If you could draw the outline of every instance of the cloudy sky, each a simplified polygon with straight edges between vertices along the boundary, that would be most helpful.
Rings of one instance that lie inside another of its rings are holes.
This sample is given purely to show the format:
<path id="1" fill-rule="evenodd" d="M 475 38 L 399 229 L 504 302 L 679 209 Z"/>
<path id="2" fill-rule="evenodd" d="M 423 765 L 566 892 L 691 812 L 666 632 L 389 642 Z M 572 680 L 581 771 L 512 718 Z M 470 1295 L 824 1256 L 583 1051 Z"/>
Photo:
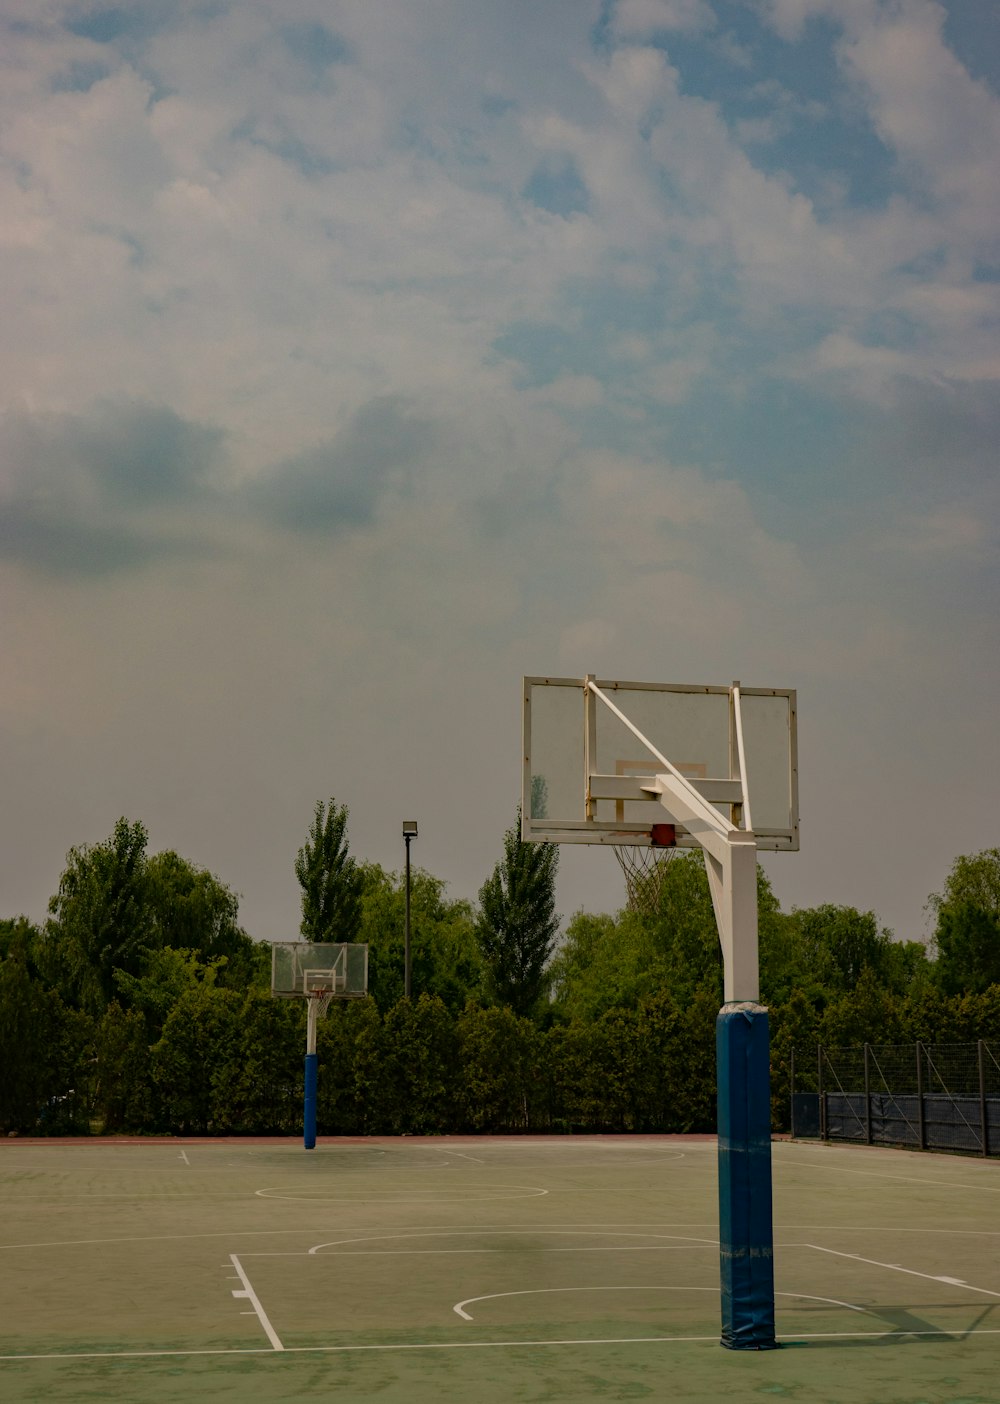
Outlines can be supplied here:
<path id="1" fill-rule="evenodd" d="M 403 817 L 421 823 L 414 859 L 471 898 L 491 871 L 518 799 L 522 673 L 798 688 L 803 851 L 765 860 L 784 907 L 834 901 L 871 909 L 902 938 L 925 935 L 924 905 L 958 854 L 998 845 L 998 443 L 1000 439 L 1000 11 L 985 0 L 130 0 L 0 0 L 0 608 L 2 615 L 0 914 L 42 917 L 71 845 L 105 839 L 119 814 L 146 822 L 152 850 L 173 847 L 238 890 L 250 934 L 278 939 L 298 930 L 294 856 L 320 796 L 348 804 L 352 852 L 399 868 Z M 611 853 L 578 849 L 562 854 L 559 910 L 615 910 L 625 894 Z"/>

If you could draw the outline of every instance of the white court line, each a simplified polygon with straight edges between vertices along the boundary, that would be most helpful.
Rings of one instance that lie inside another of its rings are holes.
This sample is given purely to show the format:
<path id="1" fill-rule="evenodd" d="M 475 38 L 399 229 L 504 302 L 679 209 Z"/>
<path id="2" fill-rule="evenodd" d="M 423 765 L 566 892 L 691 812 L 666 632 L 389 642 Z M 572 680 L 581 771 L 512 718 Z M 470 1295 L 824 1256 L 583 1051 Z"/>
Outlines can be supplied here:
<path id="1" fill-rule="evenodd" d="M 46 1240 L 16 1243 L 0 1243 L 0 1251 L 57 1247 L 68 1247 L 157 1242 L 180 1242 L 192 1239 L 203 1240 L 238 1237 L 243 1238 L 295 1236 L 311 1236 L 318 1230 L 314 1224 L 301 1229 L 274 1229 L 256 1230 L 232 1229 L 224 1232 L 106 1237 L 77 1240 Z M 477 1232 L 535 1232 L 538 1226 L 533 1224 L 518 1227 L 485 1225 L 478 1228 Z M 456 1231 L 450 1226 L 442 1226 L 440 1230 L 430 1229 L 426 1232 L 433 1237 L 437 1232 L 450 1233 Z M 333 1241 L 332 1247 L 341 1242 L 367 1241 L 370 1235 L 359 1238 Z M 604 1229 L 617 1227 L 613 1224 L 601 1224 Z M 685 1222 L 677 1227 L 689 1228 L 694 1226 Z M 373 1237 L 399 1237 L 395 1233 Z M 182 1196 L 171 1199 L 170 1204 L 182 1200 Z M 587 1225 L 576 1231 L 586 1231 L 591 1226 Z M 719 1241 L 694 1239 L 694 1241 Z"/>
<path id="2" fill-rule="evenodd" d="M 314 1224 L 303 1228 L 254 1230 L 237 1228 L 213 1233 L 199 1233 L 115 1236 L 68 1240 L 42 1240 L 0 1244 L 0 1251 L 33 1250 L 53 1247 L 63 1248 L 197 1240 L 273 1237 L 309 1237 L 317 1231 Z M 1000 1236 L 1000 1231 L 901 1227 L 889 1227 L 882 1225 L 838 1225 L 836 1230 L 845 1232 L 926 1234 L 983 1238 Z M 476 1232 L 538 1232 L 538 1224 L 526 1224 L 519 1227 L 485 1225 L 477 1227 Z M 789 1224 L 776 1226 L 775 1233 L 829 1229 L 829 1224 Z M 614 1231 L 617 1226 L 613 1223 L 591 1224 L 570 1231 L 585 1233 L 600 1227 L 602 1231 Z M 368 1237 L 332 1241 L 318 1247 L 337 1246 L 341 1243 L 370 1241 Z M 434 1237 L 437 1233 L 452 1234 L 458 1231 L 449 1225 L 436 1230 L 430 1228 L 426 1235 Z M 691 1238 L 692 1242 L 719 1244 L 717 1238 Z M 776 1247 L 801 1246 L 776 1239 Z M 695 1227 L 694 1222 L 685 1222 L 675 1226 L 687 1229 Z M 373 1237 L 391 1238 L 400 1236 L 396 1234 L 382 1234 Z M 185 1197 L 171 1198 L 170 1203 L 181 1202 Z M 641 1236 L 653 1236 L 645 1229 Z M 683 1235 L 663 1235 L 679 1239 Z M 671 1227 L 669 1223 L 660 1228 Z"/>
<path id="3" fill-rule="evenodd" d="M 180 1151 L 180 1158 L 182 1158 L 185 1164 L 190 1165 L 190 1161 L 185 1151 L 182 1148 Z"/>
<path id="4" fill-rule="evenodd" d="M 992 1185 L 968 1181 L 963 1182 L 943 1181 L 870 1170 L 863 1170 L 836 1164 L 825 1165 L 801 1160 L 790 1160 L 782 1156 L 774 1164 L 794 1166 L 836 1174 L 853 1174 L 886 1181 L 897 1181 L 925 1186 L 935 1186 L 968 1190 L 984 1190 L 1000 1193 L 1000 1184 Z"/>
<path id="5" fill-rule="evenodd" d="M 316 1255 L 325 1249 L 342 1247 L 349 1244 L 431 1238 L 481 1236 L 487 1234 L 521 1236 L 528 1231 L 538 1236 L 617 1237 L 665 1238 L 679 1244 L 718 1247 L 718 1239 L 690 1237 L 682 1235 L 595 1228 L 591 1225 L 571 1228 L 550 1229 L 530 1228 L 435 1229 L 409 1233 L 400 1232 L 362 1235 L 355 1237 L 321 1243 L 308 1250 L 309 1255 Z"/>
<path id="6" fill-rule="evenodd" d="M 552 1254 L 671 1252 L 690 1251 L 691 1243 L 665 1244 L 559 1248 L 542 1248 L 522 1249 L 521 1253 Z M 430 1256 L 507 1254 L 509 1250 L 498 1248 L 449 1249 L 431 1250 L 414 1248 L 395 1250 L 363 1250 L 353 1249 L 343 1253 L 327 1253 L 327 1257 L 366 1256 Z M 262 1252 L 244 1255 L 258 1257 L 294 1257 L 303 1255 L 294 1253 Z M 706 1241 L 706 1245 L 718 1250 L 718 1243 L 711 1244 Z M 332 1245 L 324 1244 L 319 1247 L 327 1248 Z M 310 1254 L 315 1254 L 315 1250 L 309 1250 Z"/>
<path id="7" fill-rule="evenodd" d="M 340 1254 L 330 1253 L 322 1255 L 331 1258 L 341 1258 L 351 1256 L 416 1256 L 507 1255 L 510 1251 L 502 1248 L 475 1248 L 434 1250 L 418 1249 L 388 1250 L 353 1250 Z M 679 1245 L 666 1244 L 660 1245 L 581 1248 L 540 1248 L 522 1251 L 537 1254 L 606 1253 L 677 1252 L 689 1251 L 689 1245 Z M 243 1256 L 275 1258 L 302 1257 L 302 1252 L 245 1252 Z M 717 1252 L 718 1244 L 713 1245 Z"/>
<path id="8" fill-rule="evenodd" d="M 381 1352 L 492 1349 L 535 1347 L 539 1348 L 611 1346 L 638 1344 L 663 1344 L 709 1343 L 715 1346 L 719 1345 L 719 1333 L 713 1335 L 633 1338 L 534 1339 L 495 1341 L 420 1343 L 404 1342 L 396 1343 L 299 1347 L 293 1346 L 284 1347 L 284 1355 L 311 1354 L 377 1353 Z M 0 1355 L 0 1361 L 175 1358 L 214 1356 L 271 1356 L 273 1351 L 260 1347 L 210 1349 L 80 1352 Z M 874 1331 L 798 1332 L 777 1339 L 790 1343 L 807 1340 L 862 1339 L 881 1340 L 943 1337 L 953 1341 L 960 1333 L 964 1341 L 973 1336 L 1000 1336 L 1000 1328 L 977 1328 L 963 1333 L 939 1329 Z"/>
<path id="9" fill-rule="evenodd" d="M 244 1290 L 233 1290 L 234 1297 L 247 1299 L 251 1305 L 275 1351 L 283 1351 L 285 1348 L 270 1322 L 236 1254 L 231 1254 L 230 1259 L 243 1285 Z"/>
<path id="10" fill-rule="evenodd" d="M 956 1236 L 993 1237 L 1000 1236 L 1000 1231 L 993 1231 L 978 1229 L 950 1229 L 922 1228 L 868 1224 L 864 1225 L 838 1225 L 834 1226 L 838 1232 L 883 1233 L 894 1234 L 895 1233 Z M 832 1226 L 828 1223 L 820 1225 L 810 1224 L 787 1224 L 776 1227 L 775 1232 L 826 1230 Z M 812 1246 L 799 1244 L 783 1243 L 782 1246 Z"/>
<path id="11" fill-rule="evenodd" d="M 1000 1299 L 1000 1293 L 974 1286 L 966 1282 L 947 1276 L 927 1274 L 900 1266 L 866 1258 L 859 1255 L 834 1250 L 813 1244 L 804 1244 L 804 1246 L 818 1251 L 909 1275 L 954 1286 L 959 1286 L 967 1290 Z"/>
<path id="12" fill-rule="evenodd" d="M 255 1196 L 268 1200 L 320 1205 L 334 1203 L 362 1203 L 376 1208 L 389 1204 L 423 1204 L 432 1207 L 438 1204 L 460 1205 L 549 1196 L 550 1191 L 542 1187 L 522 1185 L 502 1185 L 490 1183 L 476 1187 L 477 1192 L 462 1194 L 451 1186 L 443 1188 L 437 1185 L 425 1191 L 393 1187 L 361 1189 L 338 1192 L 335 1187 L 322 1195 L 298 1194 L 283 1192 L 300 1186 L 266 1187 L 255 1191 Z M 496 1190 L 501 1192 L 482 1194 L 478 1190 Z"/>
<path id="13" fill-rule="evenodd" d="M 607 1286 L 566 1287 L 543 1289 L 529 1289 L 488 1294 L 467 1299 L 454 1305 L 452 1310 L 462 1318 L 470 1322 L 474 1318 L 464 1308 L 482 1301 L 518 1296 L 573 1292 L 652 1291 L 699 1292 L 719 1293 L 717 1287 L 678 1286 Z M 776 1292 L 776 1296 L 804 1300 L 817 1301 L 840 1306 L 853 1311 L 868 1314 L 875 1314 L 867 1309 L 841 1300 L 801 1293 Z"/>

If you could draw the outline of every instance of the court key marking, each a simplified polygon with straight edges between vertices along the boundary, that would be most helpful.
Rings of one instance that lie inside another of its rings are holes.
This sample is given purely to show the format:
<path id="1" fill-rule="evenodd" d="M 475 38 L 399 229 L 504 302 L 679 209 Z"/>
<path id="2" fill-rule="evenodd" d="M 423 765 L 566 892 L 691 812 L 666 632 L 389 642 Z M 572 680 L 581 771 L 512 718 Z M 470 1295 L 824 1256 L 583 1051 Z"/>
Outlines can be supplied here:
<path id="1" fill-rule="evenodd" d="M 230 1254 L 230 1260 L 243 1286 L 242 1290 L 234 1289 L 232 1294 L 234 1298 L 245 1299 L 249 1301 L 253 1310 L 252 1314 L 256 1315 L 275 1351 L 283 1351 L 285 1348 L 273 1327 L 236 1254 Z"/>
<path id="2" fill-rule="evenodd" d="M 891 1264 L 867 1258 L 857 1254 L 848 1253 L 823 1247 L 815 1244 L 804 1245 L 818 1251 L 898 1272 L 924 1279 L 961 1287 L 967 1290 L 1000 1299 L 1000 1293 L 975 1286 L 952 1276 L 929 1274 L 906 1268 L 898 1264 Z"/>

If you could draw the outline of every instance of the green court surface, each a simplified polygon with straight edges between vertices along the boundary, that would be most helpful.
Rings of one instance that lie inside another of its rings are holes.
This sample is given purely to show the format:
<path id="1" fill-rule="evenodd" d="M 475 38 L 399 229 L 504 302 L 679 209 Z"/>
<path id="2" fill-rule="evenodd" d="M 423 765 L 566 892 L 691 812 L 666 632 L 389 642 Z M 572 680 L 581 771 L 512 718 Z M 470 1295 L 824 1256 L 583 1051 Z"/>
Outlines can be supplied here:
<path id="1" fill-rule="evenodd" d="M 302 1400 L 471 1401 L 739 1400 L 767 1398 L 860 1404 L 981 1404 L 1000 1400 L 1000 1165 L 971 1159 L 786 1142 L 773 1145 L 778 1351 L 747 1353 L 721 1349 L 715 1150 L 712 1139 L 657 1137 L 324 1140 L 310 1153 L 292 1141 L 1 1142 L 0 1398 L 6 1401 Z"/>

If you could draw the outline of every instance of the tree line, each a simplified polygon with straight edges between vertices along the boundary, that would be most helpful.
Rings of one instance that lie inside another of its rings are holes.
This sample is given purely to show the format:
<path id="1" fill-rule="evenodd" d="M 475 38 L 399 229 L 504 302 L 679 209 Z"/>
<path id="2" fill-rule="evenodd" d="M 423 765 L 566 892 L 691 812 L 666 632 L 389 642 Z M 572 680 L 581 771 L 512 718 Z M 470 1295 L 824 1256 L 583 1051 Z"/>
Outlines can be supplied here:
<path id="1" fill-rule="evenodd" d="M 677 852 L 660 872 L 656 902 L 610 914 L 576 913 L 560 939 L 554 901 L 557 848 L 521 844 L 517 822 L 504 837 L 503 854 L 473 902 L 448 898 L 444 882 L 417 868 L 411 882 L 413 999 L 403 998 L 404 876 L 350 856 L 346 809 L 332 801 L 319 803 L 294 867 L 301 889 L 301 936 L 313 941 L 358 940 L 369 945 L 370 998 L 333 1007 L 319 1026 L 321 1135 L 541 1130 L 706 1131 L 714 1129 L 714 1023 L 722 996 L 722 959 L 701 855 Z M 5 1134 L 112 1132 L 226 1134 L 295 1132 L 300 1126 L 305 1013 L 302 1003 L 270 998 L 270 945 L 253 941 L 240 924 L 238 898 L 219 878 L 173 852 L 149 854 L 145 826 L 122 818 L 106 841 L 71 849 L 43 924 L 16 917 L 0 921 L 0 1128 Z M 805 1067 L 817 1044 L 956 1042 L 996 1037 L 1000 1012 L 1000 849 L 957 858 L 941 892 L 928 898 L 935 922 L 934 944 L 895 940 L 871 912 L 831 904 L 783 912 L 762 870 L 757 874 L 762 998 L 771 1010 L 774 1126 L 786 1127 L 792 1047 Z"/>

